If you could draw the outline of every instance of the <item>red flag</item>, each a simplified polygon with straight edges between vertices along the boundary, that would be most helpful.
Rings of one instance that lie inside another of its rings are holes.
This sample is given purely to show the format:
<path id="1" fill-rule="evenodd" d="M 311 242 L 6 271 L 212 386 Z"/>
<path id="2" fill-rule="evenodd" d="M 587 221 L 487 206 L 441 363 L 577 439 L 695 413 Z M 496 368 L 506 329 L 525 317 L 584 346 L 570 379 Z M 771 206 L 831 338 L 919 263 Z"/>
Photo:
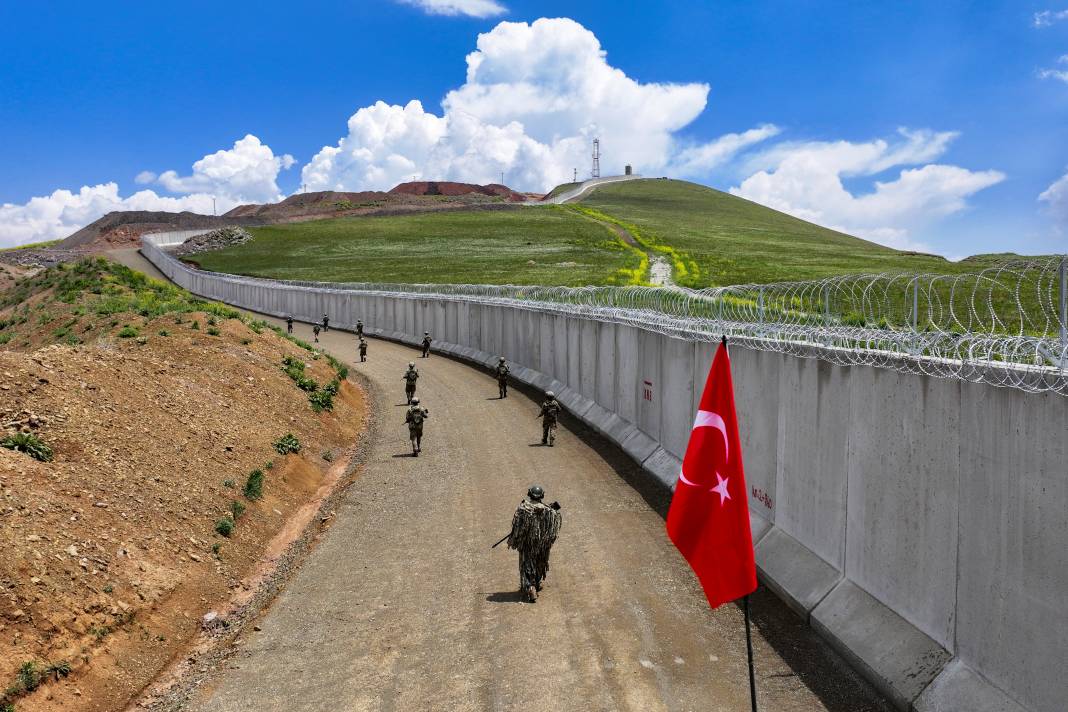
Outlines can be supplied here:
<path id="1" fill-rule="evenodd" d="M 702 397 L 667 518 L 667 534 L 689 563 L 701 583 L 709 603 L 713 608 L 751 593 L 757 588 L 757 581 L 737 417 L 735 407 L 728 352 L 724 342 L 717 350 Z"/>

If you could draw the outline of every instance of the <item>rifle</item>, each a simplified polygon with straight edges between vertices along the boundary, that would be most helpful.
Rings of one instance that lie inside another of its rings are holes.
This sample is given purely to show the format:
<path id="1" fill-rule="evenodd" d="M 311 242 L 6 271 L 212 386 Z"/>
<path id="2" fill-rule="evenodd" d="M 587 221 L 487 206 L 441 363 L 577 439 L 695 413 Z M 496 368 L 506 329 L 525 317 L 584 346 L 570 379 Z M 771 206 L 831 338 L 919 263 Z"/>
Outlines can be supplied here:
<path id="1" fill-rule="evenodd" d="M 503 537 L 497 542 L 491 546 L 491 549 L 495 548 L 501 543 L 502 543 L 512 535 L 511 531 Z M 548 506 L 552 509 L 558 511 L 562 508 L 558 501 L 554 501 Z"/>

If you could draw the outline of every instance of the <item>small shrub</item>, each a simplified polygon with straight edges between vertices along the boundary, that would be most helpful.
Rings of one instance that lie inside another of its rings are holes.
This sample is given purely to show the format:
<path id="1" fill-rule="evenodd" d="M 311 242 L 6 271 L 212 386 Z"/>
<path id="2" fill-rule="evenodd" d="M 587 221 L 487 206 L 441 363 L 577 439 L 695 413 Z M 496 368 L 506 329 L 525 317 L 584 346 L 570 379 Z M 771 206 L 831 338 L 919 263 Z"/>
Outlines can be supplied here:
<path id="1" fill-rule="evenodd" d="M 269 461 L 267 462 L 266 462 L 263 469 L 268 470 L 269 470 L 273 469 L 274 463 L 273 465 L 273 461 Z"/>
<path id="2" fill-rule="evenodd" d="M 349 372 L 348 367 L 342 364 L 337 370 L 337 378 L 341 380 L 346 380 Z"/>
<path id="3" fill-rule="evenodd" d="M 281 455 L 285 455 L 289 453 L 298 453 L 301 448 L 298 438 L 291 433 L 287 433 L 276 441 L 273 445 L 274 449 Z"/>
<path id="4" fill-rule="evenodd" d="M 39 325 L 44 325 L 49 323 L 54 320 L 53 316 L 46 312 L 41 314 L 38 319 Z"/>
<path id="5" fill-rule="evenodd" d="M 207 320 L 207 325 L 211 326 L 215 326 L 218 323 L 215 317 L 216 316 L 210 316 Z"/>
<path id="6" fill-rule="evenodd" d="M 147 345 L 148 341 L 148 337 L 146 336 L 138 336 L 135 342 L 142 346 Z"/>
<path id="7" fill-rule="evenodd" d="M 12 333 L 4 333 L 0 335 L 0 345 L 6 344 L 10 342 L 15 335 Z"/>
<path id="8" fill-rule="evenodd" d="M 104 593 L 109 594 L 113 592 L 113 587 L 111 584 L 107 584 L 102 589 Z"/>
<path id="9" fill-rule="evenodd" d="M 314 393 L 318 388 L 317 382 L 313 379 L 304 375 L 300 375 L 298 378 L 294 379 L 298 388 L 310 393 Z"/>
<path id="10" fill-rule="evenodd" d="M 166 329 L 162 329 L 158 331 L 158 335 L 162 337 L 169 337 L 170 333 Z"/>
<path id="11" fill-rule="evenodd" d="M 249 474 L 244 487 L 244 496 L 250 500 L 256 500 L 261 499 L 263 494 L 264 474 L 262 470 L 256 469 Z"/>
<path id="12" fill-rule="evenodd" d="M 333 407 L 333 393 L 325 389 L 312 392 L 309 395 L 309 401 L 313 410 L 318 413 L 326 410 L 331 411 Z"/>
<path id="13" fill-rule="evenodd" d="M 213 555 L 218 556 L 220 552 L 221 548 L 221 542 L 215 542 L 212 546 L 212 551 Z"/>
<path id="14" fill-rule="evenodd" d="M 227 479 L 223 481 L 223 486 L 227 488 L 233 489 L 236 485 L 235 481 L 232 479 Z"/>
<path id="15" fill-rule="evenodd" d="M 218 328 L 214 327 L 208 327 L 206 331 L 208 335 L 213 336 L 219 336 L 221 332 Z"/>
<path id="16" fill-rule="evenodd" d="M 324 461 L 329 462 L 333 462 L 333 453 L 329 450 L 327 450 L 322 453 L 322 457 Z"/>
<path id="17" fill-rule="evenodd" d="M 191 328 L 194 330 L 200 330 L 199 321 L 195 320 L 192 323 Z"/>
<path id="18" fill-rule="evenodd" d="M 233 500 L 230 505 L 231 517 L 235 522 L 239 519 L 246 509 L 245 505 L 241 502 L 237 500 Z"/>
<path id="19" fill-rule="evenodd" d="M 230 537 L 234 529 L 234 521 L 229 517 L 223 517 L 216 522 L 214 528 L 215 532 L 225 537 Z"/>
<path id="20" fill-rule="evenodd" d="M 130 338 L 138 336 L 138 330 L 128 325 L 126 325 L 118 332 L 117 336 L 120 338 Z"/>
<path id="21" fill-rule="evenodd" d="M 19 669 L 17 675 L 18 683 L 25 692 L 33 692 L 40 685 L 42 674 L 35 661 L 29 661 L 22 664 Z"/>
<path id="22" fill-rule="evenodd" d="M 59 661 L 54 663 L 50 663 L 44 670 L 44 677 L 52 676 L 57 683 L 60 678 L 69 676 L 72 670 L 71 665 L 66 661 Z"/>
<path id="23" fill-rule="evenodd" d="M 331 396 L 335 396 L 339 393 L 340 384 L 338 380 L 334 379 L 325 385 L 322 390 L 331 394 Z"/>
<path id="24" fill-rule="evenodd" d="M 117 320 L 111 320 L 110 325 L 111 328 L 113 328 L 119 324 L 119 321 Z"/>
<path id="25" fill-rule="evenodd" d="M 67 345 L 74 346 L 78 345 L 82 343 L 80 339 L 74 334 L 69 334 L 64 341 Z"/>
<path id="26" fill-rule="evenodd" d="M 251 344 L 253 340 L 246 338 L 242 338 L 241 340 L 241 344 L 246 346 Z"/>
<path id="27" fill-rule="evenodd" d="M 54 455 L 53 450 L 35 435 L 28 433 L 16 433 L 0 439 L 0 446 L 12 450 L 23 452 L 36 459 L 43 462 L 48 462 L 52 461 Z"/>

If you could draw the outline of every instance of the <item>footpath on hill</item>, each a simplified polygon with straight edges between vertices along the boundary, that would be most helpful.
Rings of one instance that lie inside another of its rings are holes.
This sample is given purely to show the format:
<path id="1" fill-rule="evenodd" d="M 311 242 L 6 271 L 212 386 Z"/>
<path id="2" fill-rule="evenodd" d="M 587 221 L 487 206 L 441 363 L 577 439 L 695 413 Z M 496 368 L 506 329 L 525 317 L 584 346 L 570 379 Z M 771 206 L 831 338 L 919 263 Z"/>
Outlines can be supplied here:
<path id="1" fill-rule="evenodd" d="M 186 683 L 200 688 L 189 708 L 203 712 L 293 710 L 507 710 L 533 707 L 557 710 L 745 710 L 749 708 L 744 631 L 740 609 L 730 605 L 710 612 L 697 582 L 664 533 L 664 494 L 646 491 L 632 461 L 565 421 L 554 448 L 541 447 L 536 401 L 516 390 L 498 401 L 496 383 L 488 374 L 437 355 L 422 360 L 415 349 L 371 339 L 368 363 L 355 363 L 355 337 L 333 330 L 320 336 L 320 345 L 367 378 L 376 422 L 361 474 L 338 507 L 333 525 L 255 629 L 245 632 L 221 673 L 205 671 Z M 753 599 L 758 685 L 763 710 L 859 712 L 887 709 L 866 685 L 773 596 L 761 590 Z M 507 532 L 515 506 L 534 482 L 563 505 L 563 526 L 544 591 L 535 605 L 520 601 L 516 552 L 489 546 Z M 430 411 L 420 458 L 411 458 L 404 418 L 403 371 L 410 360 L 421 370 L 418 394 Z M 312 340 L 309 326 L 297 325 L 297 337 Z M 136 267 L 137 254 L 122 256 Z"/>

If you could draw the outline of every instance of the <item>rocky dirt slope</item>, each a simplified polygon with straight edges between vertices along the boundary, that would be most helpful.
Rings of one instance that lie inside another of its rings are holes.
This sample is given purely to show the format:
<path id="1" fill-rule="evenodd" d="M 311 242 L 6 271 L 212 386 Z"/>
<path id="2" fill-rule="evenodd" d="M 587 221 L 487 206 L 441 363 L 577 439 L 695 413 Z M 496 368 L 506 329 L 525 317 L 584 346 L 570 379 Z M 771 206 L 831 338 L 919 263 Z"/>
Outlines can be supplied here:
<path id="1" fill-rule="evenodd" d="M 199 634 L 206 612 L 226 610 L 228 600 L 246 593 L 247 578 L 284 544 L 295 515 L 304 511 L 346 472 L 348 456 L 366 417 L 362 390 L 342 379 L 331 410 L 314 411 L 308 393 L 297 386 L 296 375 L 321 386 L 337 376 L 340 364 L 314 354 L 255 322 L 239 319 L 233 310 L 195 300 L 186 293 L 101 260 L 45 271 L 0 296 L 0 428 L 0 523 L 0 710 L 120 710 Z M 28 435 L 53 450 L 51 461 L 41 461 L 9 446 Z M 300 442 L 300 452 L 281 455 L 273 444 L 289 432 Z M 262 472 L 262 496 L 245 486 Z"/>

